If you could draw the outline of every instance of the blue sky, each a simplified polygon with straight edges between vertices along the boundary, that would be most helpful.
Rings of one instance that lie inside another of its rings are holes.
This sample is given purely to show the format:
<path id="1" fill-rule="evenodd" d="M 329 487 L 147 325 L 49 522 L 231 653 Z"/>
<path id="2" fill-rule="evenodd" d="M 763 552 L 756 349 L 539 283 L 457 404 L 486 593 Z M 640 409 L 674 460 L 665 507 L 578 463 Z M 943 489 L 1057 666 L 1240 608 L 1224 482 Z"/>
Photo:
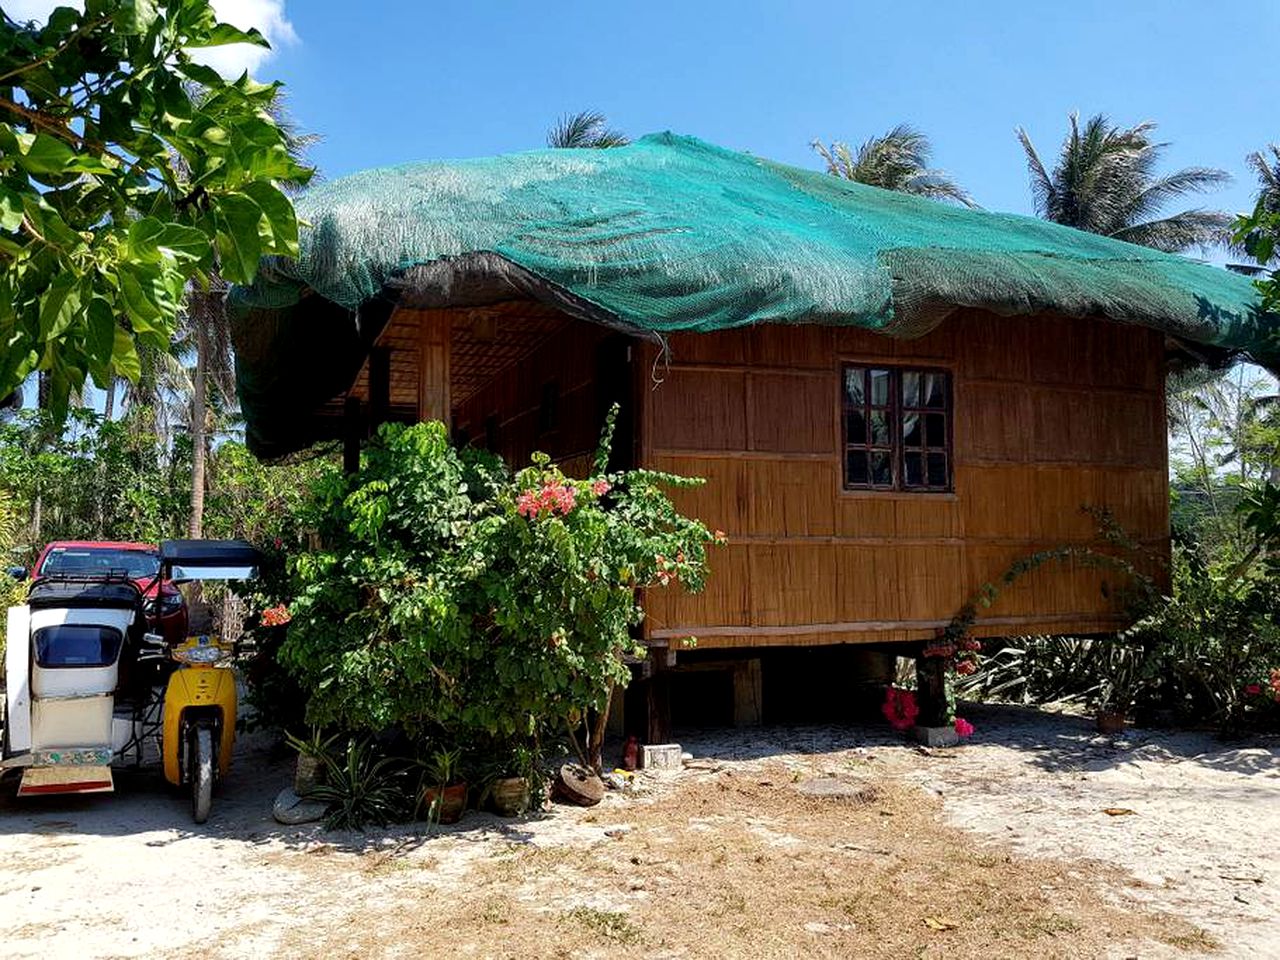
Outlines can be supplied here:
<path id="1" fill-rule="evenodd" d="M 1232 211 L 1247 207 L 1253 183 L 1243 155 L 1280 138 L 1274 67 L 1280 44 L 1280 2 L 1216 2 L 937 3 L 739 2 L 556 3 L 480 2 L 457 4 L 370 0 L 361 6 L 335 0 L 285 0 L 284 12 L 296 35 L 256 70 L 260 78 L 284 80 L 299 124 L 325 137 L 312 156 L 329 179 L 357 169 L 417 159 L 481 155 L 540 147 L 547 128 L 560 113 L 594 107 L 632 136 L 665 128 L 807 167 L 818 163 L 807 144 L 816 137 L 857 141 L 906 120 L 933 137 L 936 164 L 950 172 L 987 208 L 1031 213 L 1024 160 L 1012 131 L 1022 123 L 1045 156 L 1057 150 L 1069 111 L 1105 112 L 1124 124 L 1152 118 L 1170 142 L 1169 165 L 1216 165 L 1236 175 L 1236 184 L 1204 201 Z"/>

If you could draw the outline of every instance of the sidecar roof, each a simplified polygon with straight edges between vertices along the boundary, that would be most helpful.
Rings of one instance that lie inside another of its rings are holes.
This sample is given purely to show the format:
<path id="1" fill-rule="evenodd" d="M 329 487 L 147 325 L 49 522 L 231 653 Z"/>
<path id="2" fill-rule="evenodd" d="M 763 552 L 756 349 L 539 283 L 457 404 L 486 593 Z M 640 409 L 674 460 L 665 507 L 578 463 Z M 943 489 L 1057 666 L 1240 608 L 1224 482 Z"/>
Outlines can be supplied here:
<path id="1" fill-rule="evenodd" d="M 28 605 L 35 609 L 72 608 L 102 608 L 129 609 L 136 608 L 141 598 L 141 591 L 131 580 L 64 577 L 39 578 L 31 586 L 28 596 Z"/>
<path id="2" fill-rule="evenodd" d="M 262 560 L 259 551 L 245 540 L 194 540 L 162 540 L 160 547 L 162 561 L 185 566 L 256 566 Z"/>

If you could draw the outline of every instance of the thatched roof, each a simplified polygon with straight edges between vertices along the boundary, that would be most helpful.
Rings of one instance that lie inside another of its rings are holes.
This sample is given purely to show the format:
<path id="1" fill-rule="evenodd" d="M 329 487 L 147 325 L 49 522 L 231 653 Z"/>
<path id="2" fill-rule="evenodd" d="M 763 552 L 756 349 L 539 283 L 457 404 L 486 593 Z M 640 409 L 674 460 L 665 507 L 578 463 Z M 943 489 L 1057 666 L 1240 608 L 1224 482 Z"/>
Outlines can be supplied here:
<path id="1" fill-rule="evenodd" d="M 309 443 L 307 411 L 347 389 L 394 302 L 423 306 L 478 305 L 524 295 L 555 303 L 571 315 L 633 331 L 714 330 L 759 323 L 853 324 L 903 338 L 926 333 L 958 305 L 1009 314 L 1099 317 L 1156 328 L 1212 357 L 1245 354 L 1273 369 L 1280 367 L 1280 348 L 1273 336 L 1280 318 L 1256 314 L 1256 292 L 1248 281 L 1219 268 L 1025 217 L 965 209 L 861 185 L 723 149 L 692 138 L 660 134 L 610 150 L 544 150 L 492 158 L 412 164 L 360 173 L 314 187 L 297 205 L 307 227 L 299 260 L 267 262 L 254 287 L 234 291 L 237 376 L 251 447 L 269 456 Z"/>

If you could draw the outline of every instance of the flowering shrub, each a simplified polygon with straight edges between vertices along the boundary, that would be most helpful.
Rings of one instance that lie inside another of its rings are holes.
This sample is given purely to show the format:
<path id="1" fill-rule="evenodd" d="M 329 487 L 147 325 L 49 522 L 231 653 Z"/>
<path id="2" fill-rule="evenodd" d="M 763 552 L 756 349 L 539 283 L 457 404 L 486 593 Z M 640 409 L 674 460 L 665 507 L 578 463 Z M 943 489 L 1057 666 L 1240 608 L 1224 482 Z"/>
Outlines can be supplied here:
<path id="1" fill-rule="evenodd" d="M 1280 705 L 1280 668 L 1271 668 L 1266 683 L 1250 683 L 1245 686 L 1244 693 L 1247 697 L 1269 699 Z"/>
<path id="2" fill-rule="evenodd" d="M 954 728 L 957 735 L 961 739 L 967 739 L 974 733 L 975 729 L 972 723 L 960 717 L 956 717 L 954 723 Z"/>
<path id="3" fill-rule="evenodd" d="M 441 423 L 383 426 L 355 476 L 330 475 L 318 486 L 309 518 L 322 546 L 293 560 L 292 623 L 279 656 L 309 692 L 308 720 L 371 732 L 397 726 L 416 738 L 441 735 L 456 742 L 499 739 L 528 745 L 549 725 L 576 727 L 589 710 L 602 715 L 612 688 L 630 678 L 625 657 L 644 655 L 632 632 L 643 616 L 637 591 L 679 583 L 689 590 L 700 590 L 706 570 L 706 548 L 715 538 L 702 524 L 679 514 L 663 489 L 702 482 L 641 469 L 606 475 L 608 428 L 591 479 L 569 479 L 542 454 L 513 476 L 494 455 L 472 449 L 454 450 Z"/>
<path id="4" fill-rule="evenodd" d="M 291 616 L 287 608 L 283 603 L 263 610 L 260 620 L 262 626 L 267 627 L 277 627 L 286 625 L 291 621 Z"/>
<path id="5" fill-rule="evenodd" d="M 894 686 L 890 686 L 886 691 L 885 701 L 882 706 L 882 712 L 890 724 L 895 730 L 904 731 L 913 727 L 919 712 L 919 708 L 914 691 Z"/>
<path id="6" fill-rule="evenodd" d="M 980 654 L 982 650 L 982 642 L 976 639 L 962 636 L 953 641 L 939 640 L 925 646 L 921 655 L 927 658 L 938 658 L 947 660 L 949 668 L 962 677 L 974 674 L 981 666 Z"/>

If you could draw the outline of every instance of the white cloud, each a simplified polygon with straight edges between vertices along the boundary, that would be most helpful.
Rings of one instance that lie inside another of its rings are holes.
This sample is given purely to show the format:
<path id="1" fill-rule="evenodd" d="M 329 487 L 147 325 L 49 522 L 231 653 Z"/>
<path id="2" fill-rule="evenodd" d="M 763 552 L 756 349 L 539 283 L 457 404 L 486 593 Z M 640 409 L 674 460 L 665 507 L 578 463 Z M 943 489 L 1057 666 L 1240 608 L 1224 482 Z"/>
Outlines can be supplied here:
<path id="1" fill-rule="evenodd" d="M 271 44 L 271 50 L 251 45 L 241 44 L 210 48 L 199 51 L 194 58 L 213 67 L 226 77 L 236 77 L 246 70 L 253 74 L 280 46 L 298 43 L 298 37 L 284 10 L 284 0 L 213 0 L 213 6 L 220 19 L 241 29 L 257 28 Z"/>
<path id="2" fill-rule="evenodd" d="M 78 0 L 5 0 L 3 5 L 5 13 L 12 19 L 20 23 L 35 21 L 42 23 L 47 19 L 49 13 L 58 6 L 70 6 L 80 9 L 83 4 Z"/>
<path id="3" fill-rule="evenodd" d="M 195 53 L 194 58 L 213 67 L 226 77 L 236 77 L 246 70 L 253 74 L 280 46 L 298 43 L 298 37 L 285 12 L 285 0 L 212 0 L 212 4 L 220 19 L 242 29 L 257 28 L 272 46 L 271 50 L 244 44 L 204 49 Z M 82 6 L 81 0 L 3 0 L 4 11 L 9 17 L 20 22 L 31 20 L 44 22 L 56 6 Z"/>

